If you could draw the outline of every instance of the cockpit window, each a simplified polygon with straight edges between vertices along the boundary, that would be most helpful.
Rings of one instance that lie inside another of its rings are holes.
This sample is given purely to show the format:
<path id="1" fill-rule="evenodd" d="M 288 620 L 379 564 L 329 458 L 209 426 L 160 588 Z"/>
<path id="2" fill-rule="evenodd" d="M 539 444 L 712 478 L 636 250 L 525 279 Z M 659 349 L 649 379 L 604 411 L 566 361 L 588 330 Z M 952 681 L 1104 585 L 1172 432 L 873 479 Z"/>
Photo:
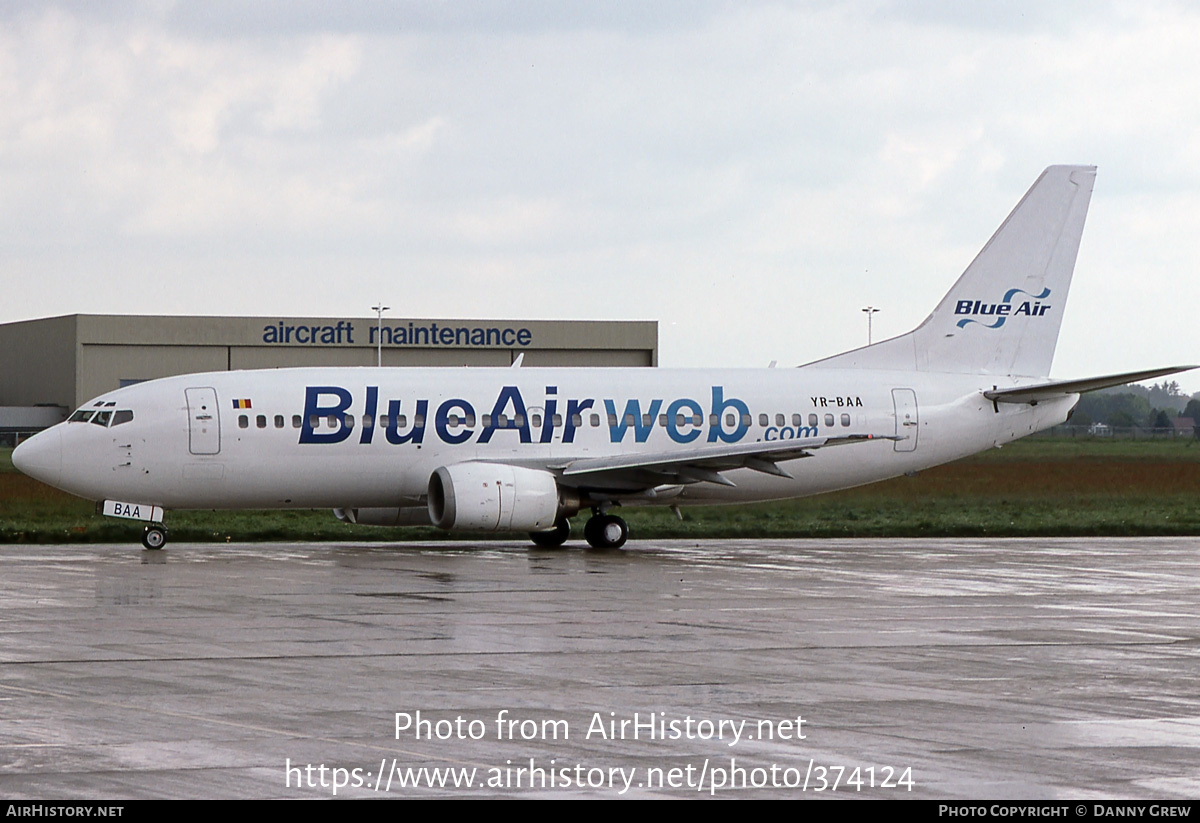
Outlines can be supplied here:
<path id="1" fill-rule="evenodd" d="M 128 409 L 114 410 L 105 409 L 101 410 L 81 408 L 76 411 L 69 417 L 67 422 L 89 422 L 106 428 L 130 422 L 134 419 L 134 412 Z"/>

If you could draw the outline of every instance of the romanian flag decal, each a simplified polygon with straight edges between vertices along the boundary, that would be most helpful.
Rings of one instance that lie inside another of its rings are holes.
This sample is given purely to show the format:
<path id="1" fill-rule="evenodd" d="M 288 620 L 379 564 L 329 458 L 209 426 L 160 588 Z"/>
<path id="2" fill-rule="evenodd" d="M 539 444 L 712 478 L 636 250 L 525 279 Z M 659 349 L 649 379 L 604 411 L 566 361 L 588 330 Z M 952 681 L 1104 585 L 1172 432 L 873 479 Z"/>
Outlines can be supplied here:
<path id="1" fill-rule="evenodd" d="M 233 399 L 233 409 L 251 409 L 251 399 Z"/>

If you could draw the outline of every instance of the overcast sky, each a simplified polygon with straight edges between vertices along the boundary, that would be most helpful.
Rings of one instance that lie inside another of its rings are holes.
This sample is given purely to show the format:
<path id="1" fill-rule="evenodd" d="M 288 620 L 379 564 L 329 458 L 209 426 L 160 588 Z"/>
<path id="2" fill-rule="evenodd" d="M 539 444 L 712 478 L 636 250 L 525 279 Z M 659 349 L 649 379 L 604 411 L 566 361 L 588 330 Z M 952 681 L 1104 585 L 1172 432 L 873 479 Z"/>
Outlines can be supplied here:
<path id="1" fill-rule="evenodd" d="M 657 319 L 663 366 L 797 364 L 866 343 L 865 304 L 876 305 L 875 339 L 908 331 L 924 318 L 1047 164 L 1092 163 L 1100 168 L 1053 372 L 1058 377 L 1082 376 L 1200 360 L 1200 6 L 1166 2 L 539 2 L 41 2 L 0 4 L 0 322 L 77 312 L 363 317 L 382 299 L 397 317 Z M 1183 388 L 1200 391 L 1200 376 L 1184 375 Z"/>

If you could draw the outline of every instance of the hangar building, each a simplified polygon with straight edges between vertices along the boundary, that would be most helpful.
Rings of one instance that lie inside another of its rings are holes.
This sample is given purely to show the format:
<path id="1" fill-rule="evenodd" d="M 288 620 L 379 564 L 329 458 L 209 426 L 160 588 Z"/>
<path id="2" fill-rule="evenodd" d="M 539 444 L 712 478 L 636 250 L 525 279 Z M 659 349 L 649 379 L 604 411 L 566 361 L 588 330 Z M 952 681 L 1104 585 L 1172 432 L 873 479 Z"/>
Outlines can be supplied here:
<path id="1" fill-rule="evenodd" d="M 657 321 L 434 320 L 405 318 L 319 318 L 75 315 L 0 324 L 0 407 L 24 407 L 26 415 L 11 419 L 29 418 L 29 407 L 61 407 L 61 417 L 98 394 L 148 379 L 199 372 L 301 366 L 374 366 L 381 351 L 383 366 L 507 366 L 524 353 L 523 366 L 656 366 L 658 354 Z M 4 409 L 0 408 L 0 432 L 5 428 Z"/>

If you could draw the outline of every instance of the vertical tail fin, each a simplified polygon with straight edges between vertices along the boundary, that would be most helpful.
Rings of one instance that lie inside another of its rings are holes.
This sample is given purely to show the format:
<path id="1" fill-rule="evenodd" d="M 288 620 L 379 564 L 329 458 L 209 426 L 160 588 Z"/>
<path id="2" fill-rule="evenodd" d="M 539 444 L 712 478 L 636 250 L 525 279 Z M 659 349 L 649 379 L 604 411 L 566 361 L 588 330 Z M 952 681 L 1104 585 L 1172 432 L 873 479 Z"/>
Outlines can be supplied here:
<path id="1" fill-rule="evenodd" d="M 1045 376 L 1049 374 L 1095 178 L 1094 166 L 1052 166 L 1045 170 L 931 314 L 911 333 L 810 364 L 821 367 L 897 369 L 946 372 Z"/>

